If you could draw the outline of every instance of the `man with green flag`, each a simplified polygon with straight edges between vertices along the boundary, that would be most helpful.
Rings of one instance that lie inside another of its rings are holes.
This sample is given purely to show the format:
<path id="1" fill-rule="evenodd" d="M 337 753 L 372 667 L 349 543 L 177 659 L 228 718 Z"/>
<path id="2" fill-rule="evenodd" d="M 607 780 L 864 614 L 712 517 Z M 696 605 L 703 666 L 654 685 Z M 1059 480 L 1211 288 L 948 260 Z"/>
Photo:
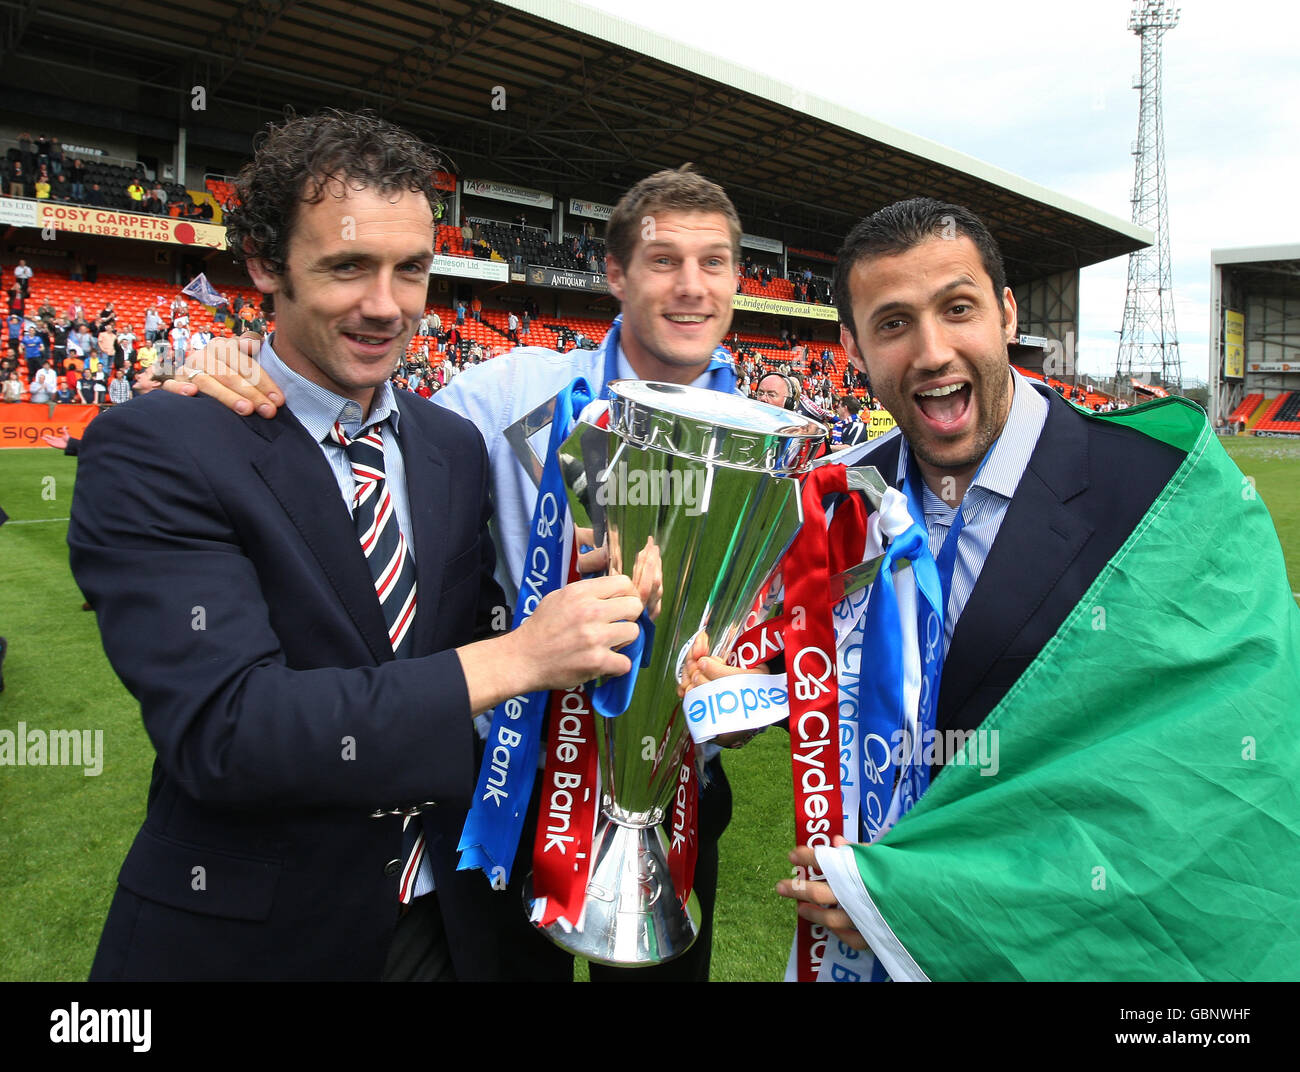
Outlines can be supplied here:
<path id="1" fill-rule="evenodd" d="M 804 876 L 777 885 L 806 918 L 835 932 L 849 953 L 869 948 L 891 979 L 1278 979 L 1300 974 L 1300 800 L 1300 752 L 1291 723 L 1300 693 L 1300 619 L 1269 513 L 1192 404 L 1176 397 L 1104 416 L 1080 412 L 1011 369 L 1005 345 L 1016 331 L 1016 311 L 996 244 L 977 217 L 957 206 L 918 198 L 889 206 L 858 224 L 840 252 L 835 287 L 845 349 L 897 422 L 899 431 L 847 456 L 907 492 L 914 519 L 923 523 L 943 585 L 942 666 L 934 738 L 964 742 L 964 750 L 935 756 L 935 782 L 913 808 L 871 843 L 797 848 L 790 858 Z"/>

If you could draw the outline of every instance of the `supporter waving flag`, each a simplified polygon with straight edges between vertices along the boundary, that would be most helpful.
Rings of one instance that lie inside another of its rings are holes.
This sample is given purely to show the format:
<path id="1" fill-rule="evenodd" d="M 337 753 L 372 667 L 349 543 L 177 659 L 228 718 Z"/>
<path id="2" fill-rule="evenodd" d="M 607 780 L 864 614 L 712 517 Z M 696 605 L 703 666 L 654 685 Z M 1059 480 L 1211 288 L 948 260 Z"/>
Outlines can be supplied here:
<path id="1" fill-rule="evenodd" d="M 182 290 L 183 294 L 198 301 L 214 314 L 214 318 L 224 319 L 226 327 L 233 327 L 235 322 L 229 311 L 229 301 L 209 283 L 204 273 L 198 273 Z"/>

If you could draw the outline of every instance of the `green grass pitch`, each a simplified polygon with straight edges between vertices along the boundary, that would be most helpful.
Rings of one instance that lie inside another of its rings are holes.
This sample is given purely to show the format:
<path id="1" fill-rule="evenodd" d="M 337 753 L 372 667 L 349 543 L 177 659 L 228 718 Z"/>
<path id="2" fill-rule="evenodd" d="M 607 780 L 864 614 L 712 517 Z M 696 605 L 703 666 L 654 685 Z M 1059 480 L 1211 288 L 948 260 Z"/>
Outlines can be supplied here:
<path id="1" fill-rule="evenodd" d="M 139 719 L 137 706 L 117 680 L 103 654 L 93 614 L 81 611 L 82 600 L 68 569 L 66 535 L 76 462 L 51 449 L 0 450 L 0 504 L 13 520 L 0 527 L 0 634 L 8 638 L 4 693 L 0 694 L 0 729 L 16 730 L 19 721 L 31 728 L 103 730 L 104 767 L 99 777 L 86 777 L 80 768 L 0 766 L 0 980 L 80 980 L 87 974 L 122 859 L 143 816 L 153 752 Z M 776 730 L 726 758 L 735 798 L 735 814 L 722 843 L 712 976 L 718 980 L 775 980 L 781 978 L 793 928 L 793 913 L 772 889 L 790 870 L 785 856 L 794 835 L 786 734 Z M 1227 441 L 1227 448 L 1272 513 L 1285 553 L 1293 592 L 1300 591 L 1300 441 L 1258 438 Z"/>

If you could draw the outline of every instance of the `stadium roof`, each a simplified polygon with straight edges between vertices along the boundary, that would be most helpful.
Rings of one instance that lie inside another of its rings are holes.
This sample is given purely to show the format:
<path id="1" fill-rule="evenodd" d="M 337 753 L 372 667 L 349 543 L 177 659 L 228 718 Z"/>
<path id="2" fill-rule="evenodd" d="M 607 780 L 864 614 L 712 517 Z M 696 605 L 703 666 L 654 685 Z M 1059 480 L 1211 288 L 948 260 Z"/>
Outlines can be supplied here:
<path id="1" fill-rule="evenodd" d="M 1211 251 L 1212 266 L 1231 266 L 1236 280 L 1252 293 L 1276 296 L 1300 296 L 1300 243 L 1294 244 L 1216 249 Z"/>
<path id="2" fill-rule="evenodd" d="M 611 202 L 644 173 L 690 161 L 732 194 L 748 232 L 832 252 L 854 221 L 889 201 L 923 193 L 964 204 L 984 217 L 1002 245 L 1012 283 L 1078 268 L 1151 244 L 1150 232 L 1006 172 L 590 8 L 564 0 L 208 0 L 199 5 L 150 0 L 108 6 L 100 0 L 0 0 L 0 13 L 9 20 L 8 51 L 0 56 L 0 107 L 167 139 L 183 121 L 190 145 L 247 152 L 249 134 L 288 105 L 305 112 L 321 106 L 370 107 L 444 148 L 460 175 L 539 187 L 569 197 Z M 190 110 L 191 87 L 204 86 L 207 106 L 201 113 Z"/>

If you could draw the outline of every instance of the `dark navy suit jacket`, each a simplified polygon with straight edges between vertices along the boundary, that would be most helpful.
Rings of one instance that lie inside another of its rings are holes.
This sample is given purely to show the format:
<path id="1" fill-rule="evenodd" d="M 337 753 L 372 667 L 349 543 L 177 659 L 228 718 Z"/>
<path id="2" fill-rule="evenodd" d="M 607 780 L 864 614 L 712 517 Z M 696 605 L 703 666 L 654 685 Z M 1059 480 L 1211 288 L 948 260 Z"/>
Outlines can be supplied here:
<path id="1" fill-rule="evenodd" d="M 352 521 L 320 448 L 285 408 L 272 421 L 239 417 L 212 401 L 154 393 L 96 418 L 83 441 L 69 536 L 73 574 L 96 611 L 108 658 L 140 706 L 156 754 L 145 822 L 128 854 L 92 971 L 95 979 L 372 979 L 380 977 L 398 912 L 392 863 L 401 855 L 400 818 L 371 819 L 374 808 L 437 801 L 424 820 L 455 968 L 461 978 L 494 978 L 501 954 L 483 875 L 453 872 L 456 843 L 476 775 L 476 744 L 463 674 L 453 648 L 485 633 L 492 607 L 501 602 L 488 528 L 487 460 L 480 434 L 466 420 L 402 392 L 397 393 L 417 568 L 416 657 L 396 661 Z"/>
<path id="2" fill-rule="evenodd" d="M 1049 410 L 1044 428 L 954 632 L 943 670 L 936 717 L 938 731 L 977 728 L 1037 655 L 1130 534 L 1183 460 L 1184 453 L 1135 431 L 1084 416 L 1049 389 Z M 900 437 L 892 435 L 856 463 L 875 466 L 886 481 L 896 485 Z"/>

